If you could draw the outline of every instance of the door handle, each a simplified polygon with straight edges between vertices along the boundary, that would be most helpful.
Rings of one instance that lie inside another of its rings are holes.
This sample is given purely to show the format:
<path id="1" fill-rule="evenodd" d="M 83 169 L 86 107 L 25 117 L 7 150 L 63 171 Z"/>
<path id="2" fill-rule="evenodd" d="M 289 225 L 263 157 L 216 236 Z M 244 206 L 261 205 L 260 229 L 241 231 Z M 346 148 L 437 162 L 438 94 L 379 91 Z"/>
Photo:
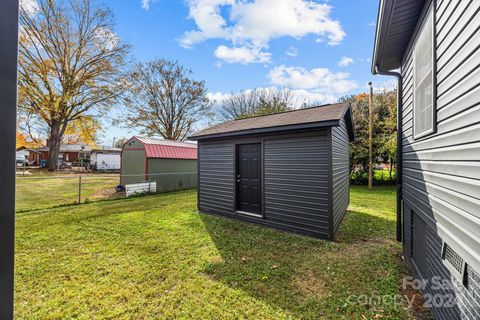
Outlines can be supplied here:
<path id="1" fill-rule="evenodd" d="M 235 180 L 239 183 L 240 181 L 240 179 Z"/>

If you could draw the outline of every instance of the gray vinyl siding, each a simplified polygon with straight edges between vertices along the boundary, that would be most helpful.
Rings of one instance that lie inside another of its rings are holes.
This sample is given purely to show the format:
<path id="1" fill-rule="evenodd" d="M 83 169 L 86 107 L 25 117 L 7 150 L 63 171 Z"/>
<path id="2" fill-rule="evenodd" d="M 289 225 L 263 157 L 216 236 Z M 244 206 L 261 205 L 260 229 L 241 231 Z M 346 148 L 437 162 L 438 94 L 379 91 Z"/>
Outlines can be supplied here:
<path id="1" fill-rule="evenodd" d="M 476 269 L 480 271 L 480 263 L 479 259 L 480 243 L 474 235 L 480 234 L 480 79 L 479 73 L 480 69 L 480 37 L 476 34 L 480 28 L 480 2 L 476 1 L 443 1 L 437 3 L 436 25 L 437 45 L 436 49 L 437 117 L 437 133 L 415 141 L 412 136 L 413 84 L 412 51 L 407 52 L 402 69 L 404 80 L 403 126 L 402 141 L 404 155 L 403 160 L 404 201 L 420 208 L 422 216 L 432 223 L 436 223 L 440 236 L 449 240 Z M 455 230 L 455 240 L 450 233 L 450 230 Z"/>
<path id="2" fill-rule="evenodd" d="M 339 127 L 332 127 L 332 177 L 333 199 L 333 223 L 334 233 L 337 231 L 349 205 L 349 171 L 350 167 L 349 158 L 349 140 L 347 127 L 345 119 L 342 120 Z"/>
<path id="3" fill-rule="evenodd" d="M 330 203 L 329 196 L 329 144 L 326 131 L 322 131 L 313 136 L 304 137 L 292 135 L 291 137 L 278 139 L 273 137 L 264 140 L 264 204 L 265 220 L 278 227 L 291 229 L 304 233 L 314 234 L 325 238 L 329 238 L 329 207 Z"/>
<path id="4" fill-rule="evenodd" d="M 235 210 L 234 183 L 234 145 L 230 142 L 209 142 L 200 141 L 198 145 L 199 173 L 199 209 L 203 211 L 224 214 L 233 214 Z"/>
<path id="5" fill-rule="evenodd" d="M 430 233 L 427 240 L 431 252 L 427 257 L 427 274 L 422 277 L 439 275 L 445 278 L 450 277 L 442 268 L 442 262 L 439 251 L 439 243 L 445 241 L 465 260 L 477 280 L 480 267 L 480 76 L 480 1 L 437 1 L 435 22 L 436 26 L 436 133 L 414 141 L 412 134 L 413 94 L 413 74 L 412 49 L 408 50 L 404 58 L 402 69 L 403 83 L 403 130 L 402 134 L 403 166 L 403 197 L 405 205 L 405 212 L 412 210 L 427 223 Z M 474 315 L 466 309 L 459 308 L 458 314 L 453 316 L 443 311 L 433 311 L 438 319 L 479 319 L 478 313 Z M 479 300 L 478 284 L 475 290 L 464 290 L 456 295 L 462 303 L 469 303 L 475 297 Z M 410 234 L 408 216 L 405 215 L 404 247 L 406 256 L 410 257 Z"/>
<path id="6" fill-rule="evenodd" d="M 453 278 L 441 258 L 442 252 L 442 240 L 435 229 L 427 226 L 425 233 L 425 238 L 427 269 L 425 279 L 433 279 L 440 276 L 440 280 L 448 280 L 452 287 L 432 286 L 426 286 L 423 291 L 427 302 L 434 303 L 433 299 L 438 299 L 440 296 L 448 302 L 451 297 L 455 298 L 456 305 L 450 306 L 431 308 L 432 313 L 436 319 L 454 320 L 457 319 L 480 319 L 480 274 L 476 272 L 469 266 L 467 268 L 467 276 L 468 288 L 454 278 Z M 405 254 L 412 270 L 416 268 L 411 259 L 412 254 L 411 249 L 411 227 L 412 215 L 415 214 L 411 209 L 407 208 L 404 213 L 405 217 L 405 241 L 404 245 L 405 249 Z"/>

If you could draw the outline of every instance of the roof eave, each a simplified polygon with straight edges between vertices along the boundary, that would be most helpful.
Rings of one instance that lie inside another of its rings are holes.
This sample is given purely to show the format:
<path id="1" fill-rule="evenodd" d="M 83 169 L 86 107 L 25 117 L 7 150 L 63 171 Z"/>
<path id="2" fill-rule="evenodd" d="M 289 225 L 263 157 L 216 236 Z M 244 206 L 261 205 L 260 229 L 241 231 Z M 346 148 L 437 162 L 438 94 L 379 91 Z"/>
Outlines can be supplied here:
<path id="1" fill-rule="evenodd" d="M 380 66 L 380 61 L 384 44 L 385 37 L 391 17 L 392 9 L 394 0 L 380 0 L 379 5 L 377 19 L 375 36 L 374 47 L 372 61 L 371 71 L 373 75 L 377 75 L 377 67 Z"/>
<path id="2" fill-rule="evenodd" d="M 416 34 L 418 26 L 418 21 L 422 19 L 425 11 L 433 0 L 380 0 L 379 5 L 376 30 L 371 70 L 373 75 L 400 69 L 404 55 L 411 45 L 412 41 L 412 36 Z"/>
<path id="3" fill-rule="evenodd" d="M 311 129 L 330 127 L 339 125 L 339 120 L 331 120 L 327 121 L 308 123 L 304 123 L 300 124 L 279 126 L 274 127 L 251 129 L 243 130 L 227 132 L 214 134 L 210 134 L 198 136 L 190 136 L 188 139 L 196 141 L 200 140 L 222 138 L 239 136 L 257 134 L 264 134 L 285 131 Z"/>

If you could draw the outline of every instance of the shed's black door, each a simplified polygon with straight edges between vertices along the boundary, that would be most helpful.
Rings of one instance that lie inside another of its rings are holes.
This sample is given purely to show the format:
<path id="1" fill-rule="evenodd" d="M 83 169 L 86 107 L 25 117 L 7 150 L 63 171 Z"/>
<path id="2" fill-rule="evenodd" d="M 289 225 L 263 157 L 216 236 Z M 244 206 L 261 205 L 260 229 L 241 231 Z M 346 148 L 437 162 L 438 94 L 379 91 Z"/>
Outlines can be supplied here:
<path id="1" fill-rule="evenodd" d="M 254 144 L 243 144 L 237 146 L 237 174 L 236 178 L 237 184 L 237 210 L 257 214 L 261 214 L 261 144 L 256 143 Z"/>

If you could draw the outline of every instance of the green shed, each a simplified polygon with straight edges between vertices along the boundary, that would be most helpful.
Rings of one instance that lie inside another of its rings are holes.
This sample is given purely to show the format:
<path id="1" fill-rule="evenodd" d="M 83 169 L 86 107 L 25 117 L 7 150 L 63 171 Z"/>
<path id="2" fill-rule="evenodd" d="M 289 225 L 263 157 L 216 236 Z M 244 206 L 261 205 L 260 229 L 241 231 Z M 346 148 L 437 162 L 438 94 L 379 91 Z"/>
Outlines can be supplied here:
<path id="1" fill-rule="evenodd" d="M 193 188 L 197 186 L 197 145 L 192 143 L 152 138 L 140 137 L 134 136 L 123 145 L 121 157 L 121 176 L 120 183 L 124 186 L 131 184 L 156 181 L 156 188 L 157 192 L 164 192 L 183 189 Z"/>

